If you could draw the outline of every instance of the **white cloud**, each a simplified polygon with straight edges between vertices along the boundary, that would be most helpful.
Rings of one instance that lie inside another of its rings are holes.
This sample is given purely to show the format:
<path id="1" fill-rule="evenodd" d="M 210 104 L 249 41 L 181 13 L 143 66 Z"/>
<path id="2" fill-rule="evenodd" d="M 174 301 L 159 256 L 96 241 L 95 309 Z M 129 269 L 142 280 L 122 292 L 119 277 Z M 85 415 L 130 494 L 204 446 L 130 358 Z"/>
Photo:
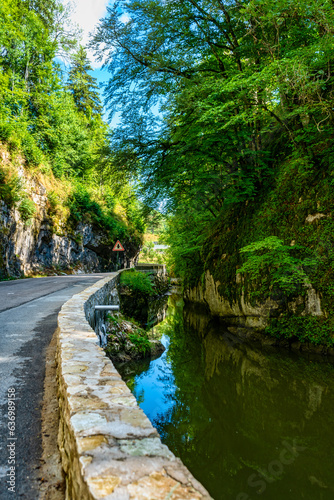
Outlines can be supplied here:
<path id="1" fill-rule="evenodd" d="M 131 19 L 128 14 L 125 13 L 120 16 L 120 20 L 123 24 L 127 24 Z"/>
<path id="2" fill-rule="evenodd" d="M 92 32 L 99 21 L 106 13 L 106 8 L 109 3 L 109 0 L 72 0 L 71 3 L 73 6 L 73 12 L 71 16 L 72 21 L 79 25 L 83 32 L 82 35 L 82 39 L 81 44 L 86 45 L 89 41 L 89 34 Z M 92 51 L 88 51 L 88 55 L 90 60 L 93 67 L 97 67 L 100 65 L 94 61 L 94 55 Z"/>

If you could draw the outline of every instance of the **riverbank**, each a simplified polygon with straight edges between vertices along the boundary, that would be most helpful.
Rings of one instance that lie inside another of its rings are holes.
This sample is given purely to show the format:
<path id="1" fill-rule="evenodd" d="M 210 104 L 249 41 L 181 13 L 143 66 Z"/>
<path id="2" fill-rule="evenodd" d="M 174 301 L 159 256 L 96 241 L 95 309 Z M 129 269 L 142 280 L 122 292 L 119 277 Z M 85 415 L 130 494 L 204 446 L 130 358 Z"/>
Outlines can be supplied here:
<path id="1" fill-rule="evenodd" d="M 127 319 L 123 315 L 119 314 L 117 316 L 109 315 L 105 324 L 107 335 L 107 345 L 105 348 L 106 353 L 113 362 L 120 363 L 125 363 L 134 360 L 138 360 L 148 358 L 153 359 L 158 357 L 164 352 L 165 348 L 161 342 L 151 333 L 150 334 L 142 328 L 136 323 Z"/>
<path id="2" fill-rule="evenodd" d="M 222 286 L 207 270 L 204 280 L 196 286 L 184 289 L 184 299 L 189 307 L 206 311 L 212 316 L 218 318 L 229 331 L 238 337 L 253 342 L 285 348 L 299 352 L 312 352 L 324 355 L 334 355 L 334 340 L 330 323 L 331 319 L 322 307 L 321 296 L 309 286 L 306 294 L 286 304 L 278 294 L 275 299 L 269 297 L 262 302 L 258 297 L 257 301 L 243 292 L 240 299 L 229 300 L 221 292 Z M 320 335 L 319 325 L 322 330 Z"/>

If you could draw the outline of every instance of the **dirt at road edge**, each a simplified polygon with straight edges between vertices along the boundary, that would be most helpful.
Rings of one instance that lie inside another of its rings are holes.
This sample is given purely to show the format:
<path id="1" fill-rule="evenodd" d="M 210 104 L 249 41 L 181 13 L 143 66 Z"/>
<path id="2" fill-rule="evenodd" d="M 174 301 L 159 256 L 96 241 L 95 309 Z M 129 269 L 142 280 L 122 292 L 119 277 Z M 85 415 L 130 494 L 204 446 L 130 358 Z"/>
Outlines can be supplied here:
<path id="1" fill-rule="evenodd" d="M 42 413 L 42 443 L 43 451 L 41 465 L 41 483 L 39 500 L 65 500 L 65 483 L 57 441 L 59 425 L 59 410 L 57 394 L 56 358 L 57 340 L 57 330 L 56 330 L 47 349 L 46 356 L 46 368 L 44 384 L 44 391 Z"/>

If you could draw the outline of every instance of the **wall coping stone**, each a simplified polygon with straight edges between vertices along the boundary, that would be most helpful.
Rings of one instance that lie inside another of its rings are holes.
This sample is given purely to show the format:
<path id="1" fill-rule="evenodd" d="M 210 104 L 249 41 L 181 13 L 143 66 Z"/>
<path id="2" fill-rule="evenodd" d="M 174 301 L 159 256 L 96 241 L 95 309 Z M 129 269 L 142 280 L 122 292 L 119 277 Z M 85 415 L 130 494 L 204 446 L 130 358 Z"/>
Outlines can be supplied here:
<path id="1" fill-rule="evenodd" d="M 66 479 L 66 500 L 145 500 L 186 500 L 211 499 L 210 495 L 181 462 L 161 441 L 158 433 L 142 410 L 138 406 L 136 400 L 104 351 L 98 344 L 98 338 L 86 319 L 95 304 L 108 302 L 110 292 L 115 288 L 120 272 L 113 273 L 73 297 L 63 305 L 58 317 L 57 358 L 58 366 L 58 389 L 60 413 L 60 422 L 58 442 Z"/>

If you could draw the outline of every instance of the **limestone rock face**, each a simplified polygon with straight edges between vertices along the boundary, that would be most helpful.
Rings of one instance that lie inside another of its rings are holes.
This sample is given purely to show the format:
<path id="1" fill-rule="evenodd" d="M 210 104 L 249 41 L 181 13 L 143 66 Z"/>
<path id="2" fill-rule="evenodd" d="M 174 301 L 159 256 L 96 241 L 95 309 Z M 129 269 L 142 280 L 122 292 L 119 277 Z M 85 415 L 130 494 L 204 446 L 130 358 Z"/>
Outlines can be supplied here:
<path id="1" fill-rule="evenodd" d="M 112 250 L 113 244 L 108 237 L 107 232 L 100 229 L 92 224 L 79 222 L 75 228 L 66 227 L 66 223 L 61 220 L 58 228 L 54 227 L 48 213 L 48 201 L 46 189 L 38 180 L 28 177 L 23 167 L 18 169 L 18 174 L 23 180 L 36 209 L 35 216 L 28 221 L 23 221 L 18 209 L 8 207 L 3 200 L 0 200 L 0 278 L 11 276 L 18 277 L 23 274 L 28 274 L 49 268 L 56 268 L 63 269 L 74 268 L 74 272 L 94 272 L 111 271 L 115 269 L 116 254 Z M 135 262 L 140 249 L 129 243 L 126 248 L 126 255 L 119 255 L 119 267 L 128 267 Z"/>
<path id="2" fill-rule="evenodd" d="M 220 282 L 215 282 L 209 271 L 206 271 L 204 284 L 185 290 L 184 297 L 186 302 L 201 304 L 206 306 L 211 315 L 221 317 L 225 320 L 227 324 L 254 329 L 261 331 L 268 326 L 270 317 L 277 316 L 282 312 L 280 303 L 272 299 L 268 299 L 261 303 L 251 304 L 249 300 L 242 294 L 239 301 L 230 303 L 218 290 Z M 307 290 L 306 298 L 300 297 L 294 302 L 287 305 L 291 310 L 295 310 L 297 306 L 303 305 L 304 309 L 301 315 L 323 316 L 320 297 L 316 291 L 310 286 Z"/>
<path id="3" fill-rule="evenodd" d="M 101 235 L 94 233 L 92 227 L 81 224 L 77 227 L 73 235 L 65 234 L 61 236 L 54 234 L 48 220 L 45 208 L 45 204 L 38 207 L 38 213 L 29 225 L 22 221 L 18 210 L 8 208 L 0 199 L 0 268 L 3 275 L 18 276 L 36 271 L 40 269 L 58 266 L 61 268 L 76 267 L 78 271 L 87 272 L 98 272 L 109 269 L 108 255 L 100 252 L 99 239 Z"/>

